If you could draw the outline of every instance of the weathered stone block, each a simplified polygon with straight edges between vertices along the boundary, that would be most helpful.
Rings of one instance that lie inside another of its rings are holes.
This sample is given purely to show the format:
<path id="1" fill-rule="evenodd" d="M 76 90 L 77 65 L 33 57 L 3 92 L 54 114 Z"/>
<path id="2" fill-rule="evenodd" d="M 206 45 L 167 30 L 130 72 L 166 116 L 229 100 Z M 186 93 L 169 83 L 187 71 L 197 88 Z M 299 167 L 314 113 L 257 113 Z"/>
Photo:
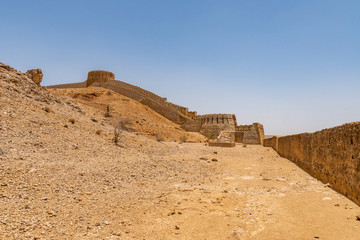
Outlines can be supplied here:
<path id="1" fill-rule="evenodd" d="M 40 86 L 41 80 L 42 82 L 43 74 L 41 69 L 31 69 L 26 72 L 26 75 L 36 84 Z"/>

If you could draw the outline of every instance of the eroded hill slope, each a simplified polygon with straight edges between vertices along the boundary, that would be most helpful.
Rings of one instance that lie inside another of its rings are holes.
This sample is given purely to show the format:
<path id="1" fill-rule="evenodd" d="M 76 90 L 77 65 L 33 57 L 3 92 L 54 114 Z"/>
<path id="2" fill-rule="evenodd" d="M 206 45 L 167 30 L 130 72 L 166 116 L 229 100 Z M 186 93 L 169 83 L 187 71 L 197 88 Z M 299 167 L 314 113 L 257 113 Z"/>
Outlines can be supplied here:
<path id="1" fill-rule="evenodd" d="M 50 89 L 51 93 L 56 96 L 64 96 L 74 100 L 79 104 L 94 121 L 105 122 L 112 125 L 116 125 L 116 122 L 120 119 L 129 119 L 131 123 L 130 131 L 140 135 L 146 136 L 152 139 L 164 141 L 179 141 L 182 136 L 186 136 L 187 141 L 192 142 L 205 142 L 205 137 L 197 133 L 186 132 L 177 124 L 169 120 L 151 109 L 147 106 L 127 97 L 112 91 L 106 89 L 95 87 L 91 87 L 87 88 L 61 89 Z M 111 117 L 105 117 L 107 110 L 108 106 Z"/>

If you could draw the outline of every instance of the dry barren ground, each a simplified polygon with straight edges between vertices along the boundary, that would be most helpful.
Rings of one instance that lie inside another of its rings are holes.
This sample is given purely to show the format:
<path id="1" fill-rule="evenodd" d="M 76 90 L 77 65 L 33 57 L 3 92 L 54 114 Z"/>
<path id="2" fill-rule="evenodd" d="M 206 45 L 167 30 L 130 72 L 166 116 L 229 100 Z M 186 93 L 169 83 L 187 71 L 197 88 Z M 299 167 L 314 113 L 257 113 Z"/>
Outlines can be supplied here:
<path id="1" fill-rule="evenodd" d="M 259 146 L 237 146 L 233 148 L 217 148 L 207 146 L 203 143 L 183 143 L 173 142 L 185 132 L 176 125 L 138 104 L 119 95 L 101 89 L 73 90 L 51 94 L 47 89 L 37 86 L 23 74 L 0 63 L 0 239 L 245 239 L 360 239 L 360 222 L 354 217 L 360 213 L 360 208 L 344 197 L 308 175 L 289 161 L 278 156 L 273 150 Z M 136 131 L 123 132 L 119 147 L 113 143 L 113 123 L 110 118 L 103 118 L 107 103 L 115 99 L 120 100 L 121 104 L 112 104 L 114 117 L 130 117 Z M 160 130 L 170 142 L 158 142 L 155 134 Z M 189 133 L 188 138 L 195 142 L 203 141 L 203 137 Z"/>
<path id="2" fill-rule="evenodd" d="M 1 166 L 1 171 L 5 173 L 2 178 L 1 219 L 0 235 L 4 239 L 86 239 L 317 239 L 358 239 L 360 231 L 360 222 L 355 220 L 355 216 L 360 209 L 355 204 L 308 175 L 289 161 L 278 156 L 273 150 L 259 146 L 236 147 L 231 149 L 210 147 L 199 144 L 158 143 L 152 148 L 138 153 L 122 149 L 116 154 L 109 154 L 110 148 L 98 149 L 98 154 L 81 159 L 69 156 L 60 162 L 56 158 L 39 161 L 16 160 L 9 164 Z"/>

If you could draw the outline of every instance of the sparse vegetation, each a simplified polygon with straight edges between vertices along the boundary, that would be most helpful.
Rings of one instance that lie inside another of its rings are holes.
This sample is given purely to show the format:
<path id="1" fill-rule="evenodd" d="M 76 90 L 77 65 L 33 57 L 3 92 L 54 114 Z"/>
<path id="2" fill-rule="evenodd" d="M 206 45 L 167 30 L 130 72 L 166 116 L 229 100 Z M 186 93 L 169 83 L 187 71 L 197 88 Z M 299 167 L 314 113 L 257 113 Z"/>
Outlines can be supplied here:
<path id="1" fill-rule="evenodd" d="M 110 106 L 108 103 L 107 108 L 107 110 L 105 114 L 103 115 L 106 117 L 112 117 L 112 115 L 110 113 Z"/>
<path id="2" fill-rule="evenodd" d="M 209 131 L 206 135 L 206 136 L 208 139 L 209 140 L 213 140 L 217 138 L 217 136 L 210 132 Z"/>
<path id="3" fill-rule="evenodd" d="M 119 119 L 114 129 L 114 143 L 117 144 L 121 141 L 122 137 L 124 131 L 126 131 L 130 129 L 129 126 L 132 124 L 130 119 L 126 118 L 121 118 L 123 119 Z"/>
<path id="4" fill-rule="evenodd" d="M 179 141 L 183 143 L 186 142 L 188 137 L 186 136 L 188 135 L 182 135 L 183 136 L 180 136 L 179 140 L 181 140 Z"/>

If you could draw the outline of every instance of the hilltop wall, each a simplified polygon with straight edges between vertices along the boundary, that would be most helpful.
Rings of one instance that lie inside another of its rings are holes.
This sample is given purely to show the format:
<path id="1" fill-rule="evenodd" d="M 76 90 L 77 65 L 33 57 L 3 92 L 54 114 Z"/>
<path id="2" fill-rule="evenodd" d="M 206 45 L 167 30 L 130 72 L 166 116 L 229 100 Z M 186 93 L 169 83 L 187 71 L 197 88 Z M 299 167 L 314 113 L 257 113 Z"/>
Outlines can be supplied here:
<path id="1" fill-rule="evenodd" d="M 146 90 L 142 88 L 122 81 L 116 80 L 108 80 L 107 83 L 135 92 L 147 97 L 155 101 L 159 104 L 174 110 L 178 111 L 187 118 L 191 119 L 195 119 L 198 117 L 197 116 L 196 112 L 189 112 L 187 107 L 180 106 L 167 101 L 167 98 L 164 98 L 150 91 Z M 184 123 L 187 121 L 183 122 Z"/>
<path id="2" fill-rule="evenodd" d="M 171 120 L 179 124 L 183 124 L 193 120 L 187 117 L 179 112 L 163 103 L 162 97 L 160 102 L 158 96 L 150 92 L 145 90 L 141 92 L 139 91 L 135 91 L 134 88 L 136 86 L 130 85 L 130 86 L 125 83 L 118 81 L 107 81 L 106 83 L 96 82 L 91 85 L 94 86 L 101 87 L 112 90 L 123 95 L 133 99 L 143 104 L 148 106 L 158 113 Z"/>
<path id="3" fill-rule="evenodd" d="M 265 140 L 263 145 L 273 147 L 280 155 L 292 161 L 311 175 L 325 183 L 330 183 L 334 189 L 338 191 L 356 203 L 360 205 L 360 122 L 346 124 L 334 128 L 326 129 L 313 133 L 306 133 L 270 139 Z"/>
<path id="4" fill-rule="evenodd" d="M 72 88 L 85 88 L 86 86 L 86 80 L 85 82 L 81 82 L 73 83 L 66 84 L 52 85 L 46 87 L 48 88 L 59 88 L 63 89 Z"/>
<path id="5" fill-rule="evenodd" d="M 88 79 L 84 82 L 78 83 L 57 85 L 49 86 L 49 88 L 81 88 L 91 86 L 96 86 L 109 89 L 133 99 L 142 103 L 148 106 L 157 112 L 175 123 L 180 124 L 182 128 L 188 131 L 200 132 L 207 136 L 208 135 L 219 136 L 222 131 L 227 131 L 234 132 L 237 125 L 235 114 L 213 114 L 198 116 L 196 111 L 188 111 L 188 108 L 171 103 L 166 99 L 140 87 L 121 81 L 115 80 L 115 76 L 112 72 L 97 70 L 88 72 Z M 251 144 L 262 144 L 263 134 L 262 124 L 257 124 L 249 125 L 249 130 L 244 130 L 236 134 L 236 139 Z"/>
<path id="6" fill-rule="evenodd" d="M 57 85 L 48 86 L 48 88 L 84 88 L 90 86 L 94 86 L 103 87 L 117 92 L 142 103 L 148 106 L 158 113 L 171 120 L 181 125 L 185 129 L 189 131 L 198 131 L 197 116 L 196 112 L 189 112 L 187 108 L 168 102 L 166 98 L 161 97 L 149 91 L 139 87 L 122 81 L 114 80 L 114 74 L 110 72 L 104 71 L 93 71 L 89 72 L 87 81 L 78 83 L 74 83 Z"/>

